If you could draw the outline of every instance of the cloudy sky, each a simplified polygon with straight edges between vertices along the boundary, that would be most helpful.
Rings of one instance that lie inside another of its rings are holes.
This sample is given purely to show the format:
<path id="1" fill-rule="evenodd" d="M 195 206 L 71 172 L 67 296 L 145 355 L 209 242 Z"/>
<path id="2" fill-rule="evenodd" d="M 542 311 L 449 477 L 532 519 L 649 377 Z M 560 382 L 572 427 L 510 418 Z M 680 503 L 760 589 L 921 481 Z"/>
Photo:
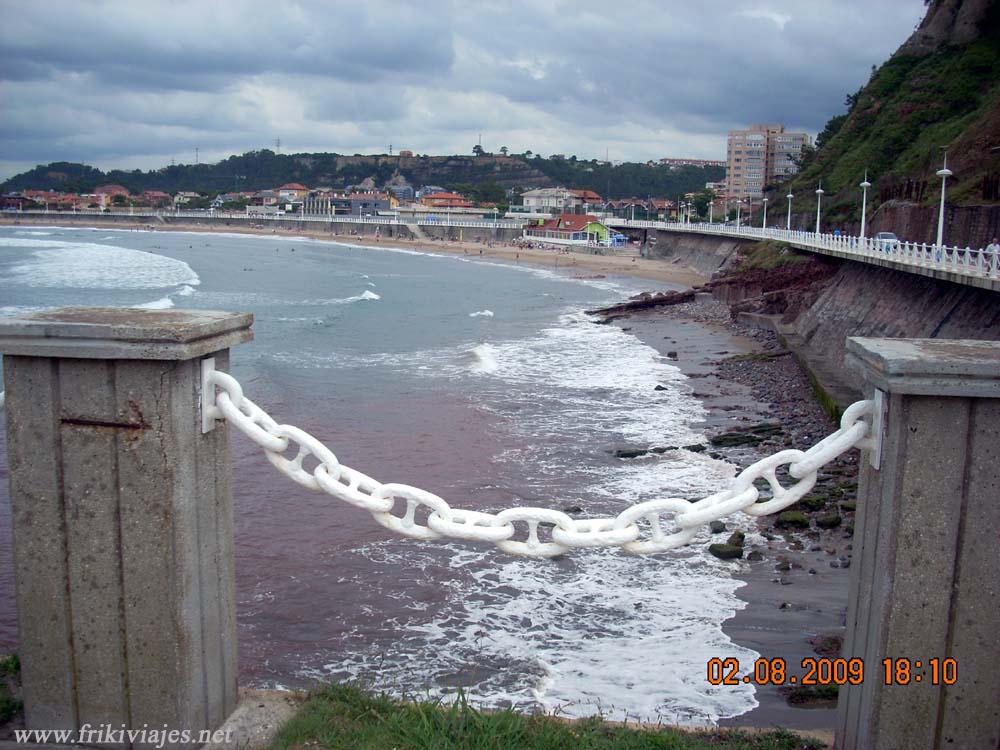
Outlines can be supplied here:
<path id="1" fill-rule="evenodd" d="M 758 122 L 777 122 L 815 134 L 884 59 L 909 35 L 924 13 L 924 0 L 734 0 L 590 2 L 472 0 L 449 2 L 244 0 L 65 2 L 28 3 L 4 0 L 0 12 L 0 179 L 50 160 L 80 161 L 103 167 L 152 168 L 175 162 L 210 161 L 281 142 L 281 152 L 385 153 L 390 145 L 420 153 L 469 153 L 481 135 L 484 149 L 521 151 L 636 160 L 673 156 L 724 158 L 726 131 Z"/>

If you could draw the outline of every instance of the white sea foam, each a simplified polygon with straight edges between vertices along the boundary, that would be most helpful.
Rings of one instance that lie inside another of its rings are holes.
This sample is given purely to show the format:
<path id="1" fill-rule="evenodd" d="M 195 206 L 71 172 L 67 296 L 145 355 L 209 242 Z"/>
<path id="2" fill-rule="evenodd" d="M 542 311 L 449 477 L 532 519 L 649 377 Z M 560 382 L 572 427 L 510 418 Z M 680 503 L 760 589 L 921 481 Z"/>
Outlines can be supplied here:
<path id="1" fill-rule="evenodd" d="M 303 305 L 335 305 L 348 304 L 363 301 L 376 301 L 381 299 L 381 296 L 369 290 L 365 290 L 361 294 L 345 298 L 318 299 L 306 300 L 296 303 Z"/>
<path id="2" fill-rule="evenodd" d="M 387 659 L 380 639 L 338 654 L 338 661 L 302 670 L 310 678 L 355 678 L 378 675 L 379 684 L 442 694 L 450 676 L 467 672 L 469 663 L 491 666 L 476 671 L 477 683 L 465 689 L 476 703 L 541 709 L 575 717 L 604 713 L 607 718 L 656 721 L 710 725 L 720 718 L 744 713 L 757 705 L 751 685 L 715 689 L 705 681 L 705 663 L 720 653 L 751 663 L 758 654 L 732 643 L 718 624 L 746 605 L 733 594 L 743 584 L 731 577 L 728 567 L 694 547 L 653 558 L 628 557 L 617 552 L 579 551 L 560 565 L 446 544 L 444 550 L 426 545 L 391 541 L 363 546 L 358 553 L 376 564 L 405 569 L 415 582 L 440 581 L 442 566 L 458 571 L 439 590 L 447 600 L 437 608 L 449 618 L 429 618 L 414 607 L 414 616 L 396 618 L 373 627 L 391 638 L 393 658 Z M 357 575 L 356 585 L 383 588 L 378 578 Z"/>
<path id="3" fill-rule="evenodd" d="M 46 309 L 45 307 L 37 306 L 23 306 L 16 305 L 12 306 L 0 306 L 0 317 L 12 317 L 24 314 L 38 311 Z"/>
<path id="4" fill-rule="evenodd" d="M 174 303 L 169 295 L 162 298 L 141 304 L 134 305 L 134 308 L 156 310 L 174 308 Z"/>
<path id="5" fill-rule="evenodd" d="M 52 232 L 29 230 L 18 230 L 14 233 L 19 235 L 42 236 L 50 236 Z"/>
<path id="6" fill-rule="evenodd" d="M 175 294 L 178 296 L 189 296 L 193 295 L 197 292 L 193 287 L 188 285 L 183 285 Z"/>
<path id="7" fill-rule="evenodd" d="M 486 309 L 486 310 L 477 311 L 469 314 L 469 317 L 483 317 L 494 318 L 494 313 L 490 310 Z"/>
<path id="8" fill-rule="evenodd" d="M 153 253 L 121 247 L 96 243 L 25 239 L 0 237 L 0 246 L 30 248 L 33 252 L 24 262 L 12 268 L 4 283 L 15 286 L 99 289 L 152 289 L 183 285 L 199 285 L 200 279 L 186 262 Z"/>
<path id="9" fill-rule="evenodd" d="M 477 346 L 470 350 L 471 362 L 469 366 L 470 372 L 484 374 L 492 373 L 497 370 L 498 364 L 494 347 L 489 344 L 484 343 Z"/>

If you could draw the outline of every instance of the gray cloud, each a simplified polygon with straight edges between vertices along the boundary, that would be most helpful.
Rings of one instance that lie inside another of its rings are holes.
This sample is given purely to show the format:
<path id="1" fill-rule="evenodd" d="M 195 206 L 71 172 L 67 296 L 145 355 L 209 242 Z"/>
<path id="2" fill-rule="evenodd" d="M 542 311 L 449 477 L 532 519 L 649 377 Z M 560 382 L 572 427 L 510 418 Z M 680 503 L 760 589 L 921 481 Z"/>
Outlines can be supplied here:
<path id="1" fill-rule="evenodd" d="M 815 133 L 883 60 L 906 38 L 925 10 L 922 0 L 881 0 L 876 6 L 862 0 L 763 0 L 740 5 L 721 0 L 682 5 L 643 1 L 617 6 L 585 0 L 396 3 L 379 0 L 364 3 L 290 2 L 57 2 L 10 5 L 0 26 L 0 175 L 7 176 L 37 163 L 58 160 L 83 161 L 103 166 L 154 167 L 172 158 L 191 162 L 195 146 L 206 160 L 269 145 L 279 136 L 288 151 L 331 150 L 345 153 L 384 152 L 389 143 L 420 152 L 468 152 L 482 132 L 485 147 L 598 156 L 644 160 L 670 154 L 722 159 L 727 130 L 759 122 L 779 122 Z"/>

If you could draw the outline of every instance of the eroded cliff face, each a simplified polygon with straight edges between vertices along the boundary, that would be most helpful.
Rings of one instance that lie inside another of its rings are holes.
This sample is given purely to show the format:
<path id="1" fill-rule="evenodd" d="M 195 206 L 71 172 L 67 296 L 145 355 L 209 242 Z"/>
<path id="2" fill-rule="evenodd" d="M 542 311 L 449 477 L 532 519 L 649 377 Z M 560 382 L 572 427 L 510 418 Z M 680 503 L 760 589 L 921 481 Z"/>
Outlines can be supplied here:
<path id="1" fill-rule="evenodd" d="M 933 0 L 922 22 L 907 41 L 896 51 L 895 56 L 911 55 L 922 56 L 932 53 L 946 44 L 967 44 L 980 36 L 995 0 Z"/>
<path id="2" fill-rule="evenodd" d="M 767 243 L 746 247 L 738 262 L 701 289 L 728 303 L 734 319 L 747 312 L 779 330 L 801 359 L 828 390 L 855 389 L 854 376 L 843 366 L 848 336 L 1000 340 L 1000 293 L 858 262 L 796 252 L 797 261 L 761 269 L 759 261 Z"/>
<path id="3" fill-rule="evenodd" d="M 665 259 L 693 269 L 705 275 L 710 276 L 726 268 L 736 260 L 738 249 L 754 244 L 755 240 L 732 239 L 693 234 L 688 235 L 669 231 L 651 230 L 646 240 L 645 248 L 651 257 Z"/>

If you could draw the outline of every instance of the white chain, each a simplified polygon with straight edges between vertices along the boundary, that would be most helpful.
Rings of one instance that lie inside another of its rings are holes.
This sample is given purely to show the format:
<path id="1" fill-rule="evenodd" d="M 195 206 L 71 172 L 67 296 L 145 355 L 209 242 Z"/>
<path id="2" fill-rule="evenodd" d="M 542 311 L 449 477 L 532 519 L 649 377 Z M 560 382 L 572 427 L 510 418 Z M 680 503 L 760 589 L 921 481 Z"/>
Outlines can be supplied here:
<path id="1" fill-rule="evenodd" d="M 242 387 L 232 376 L 214 369 L 208 377 L 209 387 L 218 386 L 215 402 L 220 416 L 263 448 L 267 458 L 277 469 L 308 489 L 325 492 L 336 498 L 369 511 L 378 523 L 399 534 L 423 540 L 446 538 L 491 542 L 507 553 L 533 557 L 552 557 L 576 548 L 619 547 L 632 554 L 659 553 L 688 544 L 703 525 L 740 511 L 755 517 L 778 512 L 796 503 L 815 486 L 819 468 L 852 448 L 870 448 L 869 424 L 861 418 L 873 412 L 873 401 L 857 401 L 844 412 L 839 429 L 808 450 L 783 450 L 743 469 L 729 488 L 694 502 L 674 497 L 635 504 L 613 517 L 575 519 L 563 511 L 534 507 L 517 507 L 494 513 L 453 508 L 441 497 L 416 487 L 393 483 L 384 484 L 340 463 L 334 454 L 316 438 L 295 426 L 277 424 L 267 413 L 243 395 Z M 776 476 L 780 466 L 787 466 L 787 474 L 797 482 L 785 488 Z M 761 489 L 755 485 L 760 479 L 766 483 L 771 496 L 759 503 Z M 527 525 L 522 539 L 514 540 L 519 522 Z M 551 526 L 548 540 L 542 538 L 539 526 Z M 316 466 L 310 470 L 303 465 L 310 456 Z M 293 458 L 286 456 L 293 444 L 298 447 Z M 672 528 L 665 529 L 661 518 L 666 515 Z M 417 514 L 426 514 L 422 522 Z"/>

